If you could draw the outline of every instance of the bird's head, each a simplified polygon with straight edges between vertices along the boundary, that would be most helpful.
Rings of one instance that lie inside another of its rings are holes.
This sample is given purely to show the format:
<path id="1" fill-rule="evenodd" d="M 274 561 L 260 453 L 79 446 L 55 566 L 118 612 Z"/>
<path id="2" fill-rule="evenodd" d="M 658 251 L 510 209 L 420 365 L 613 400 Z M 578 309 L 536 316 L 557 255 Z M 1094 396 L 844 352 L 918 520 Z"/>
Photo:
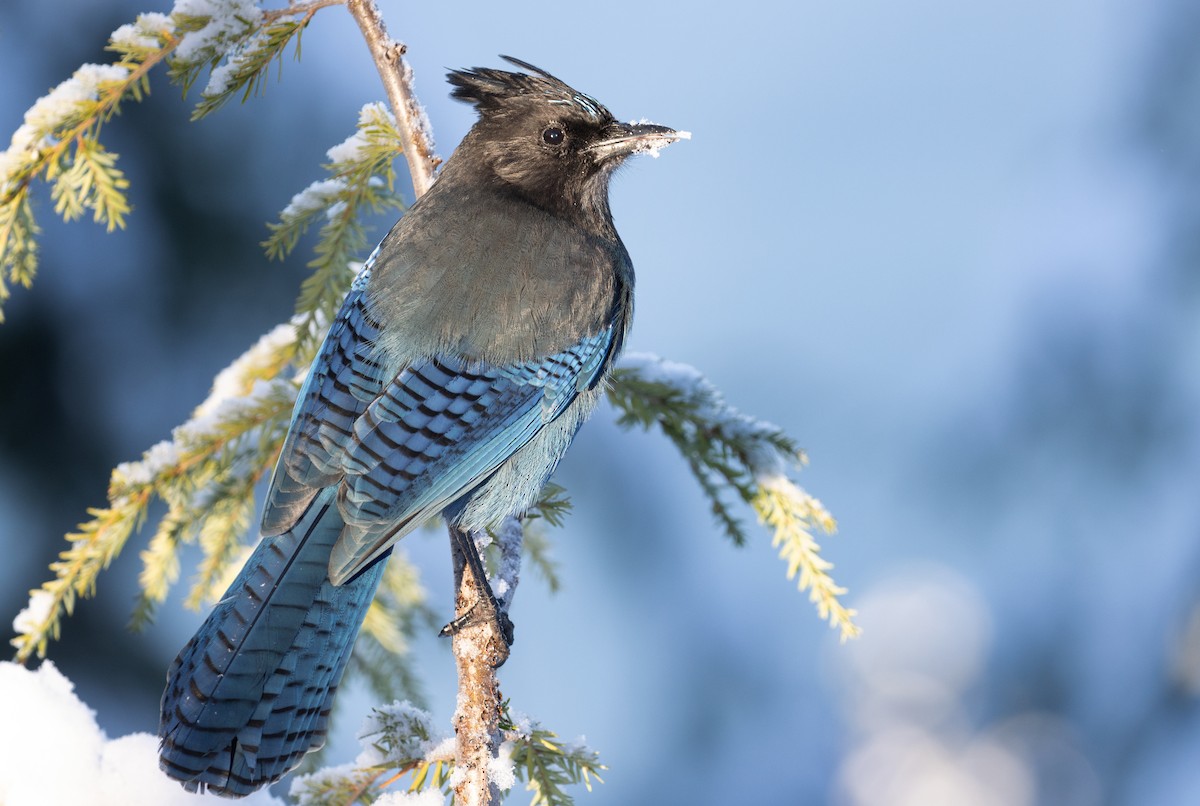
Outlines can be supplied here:
<path id="1" fill-rule="evenodd" d="M 450 72 L 448 78 L 454 88 L 453 97 L 472 103 L 480 116 L 455 157 L 467 159 L 533 203 L 563 213 L 590 208 L 607 209 L 608 178 L 628 156 L 638 153 L 656 154 L 660 148 L 691 135 L 650 123 L 619 123 L 604 105 L 537 67 L 511 57 L 501 57 L 527 72 L 513 72 L 487 68 L 475 68 Z"/>

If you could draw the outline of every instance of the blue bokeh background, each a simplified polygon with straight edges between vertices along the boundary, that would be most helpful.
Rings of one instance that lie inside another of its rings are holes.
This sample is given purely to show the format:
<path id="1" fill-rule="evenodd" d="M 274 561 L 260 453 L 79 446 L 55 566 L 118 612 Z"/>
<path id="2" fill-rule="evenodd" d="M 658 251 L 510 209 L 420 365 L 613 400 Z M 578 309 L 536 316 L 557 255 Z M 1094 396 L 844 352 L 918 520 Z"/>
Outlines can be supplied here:
<path id="1" fill-rule="evenodd" d="M 505 696 L 567 738 L 584 733 L 611 769 L 586 804 L 1164 804 L 1200 803 L 1200 494 L 1200 339 L 1197 258 L 1200 253 L 1200 10 L 1185 0 L 1140 3 L 748 2 L 737 5 L 379 3 L 394 35 L 405 42 L 443 156 L 471 125 L 472 111 L 446 97 L 445 68 L 496 64 L 506 52 L 547 68 L 625 116 L 692 130 L 695 139 L 630 165 L 613 183 L 614 215 L 638 270 L 637 319 L 630 346 L 701 367 L 737 407 L 785 426 L 812 458 L 800 481 L 838 516 L 841 532 L 823 543 L 866 633 L 842 646 L 788 581 L 766 537 L 738 551 L 720 536 L 681 461 L 658 436 L 620 433 L 606 409 L 585 428 L 557 477 L 571 490 L 576 510 L 554 541 L 565 589 L 553 597 L 530 570 L 514 605 L 519 640 L 502 676 Z M 165 437 L 205 395 L 214 373 L 290 311 L 304 263 L 268 264 L 256 244 L 291 195 L 319 177 L 325 149 L 349 135 L 360 106 L 383 95 L 350 16 L 328 8 L 304 36 L 304 56 L 260 97 L 193 125 L 176 89 L 157 76 L 148 102 L 130 106 L 104 133 L 133 182 L 129 229 L 111 236 L 89 223 L 61 226 L 42 195 L 43 266 L 33 290 L 15 289 L 0 336 L 0 612 L 14 616 L 88 506 L 103 503 L 109 468 Z M 171 600 L 148 633 L 124 633 L 143 536 L 136 538 L 50 651 L 111 735 L 154 729 L 164 668 L 200 618 Z M 25 109 L 84 61 L 104 61 L 104 37 L 147 4 L 13 1 L 0 5 L 0 134 L 15 130 Z M 433 710 L 447 725 L 455 694 L 448 648 L 429 635 L 415 646 Z M 406 540 L 436 605 L 449 612 L 449 559 L 442 534 Z M 346 695 L 329 760 L 348 760 L 366 692 Z"/>

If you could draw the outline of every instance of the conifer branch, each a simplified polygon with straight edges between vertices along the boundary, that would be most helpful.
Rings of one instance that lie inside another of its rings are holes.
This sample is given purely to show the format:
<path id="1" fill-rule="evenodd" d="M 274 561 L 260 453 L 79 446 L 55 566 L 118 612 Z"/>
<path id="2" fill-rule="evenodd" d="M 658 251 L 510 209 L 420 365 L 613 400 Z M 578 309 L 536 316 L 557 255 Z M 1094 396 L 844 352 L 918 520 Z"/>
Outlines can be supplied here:
<path id="1" fill-rule="evenodd" d="M 77 596 L 92 597 L 98 575 L 120 551 L 133 530 L 143 523 L 149 503 L 156 498 L 166 503 L 168 511 L 143 555 L 143 591 L 134 611 L 134 623 L 144 622 L 178 576 L 176 548 L 209 530 L 204 549 L 217 553 L 205 560 L 214 564 L 199 581 L 191 599 L 211 598 L 212 581 L 232 560 L 226 532 L 237 530 L 254 484 L 273 463 L 283 439 L 298 387 L 294 382 L 277 377 L 295 355 L 295 326 L 287 323 L 270 332 L 215 379 L 213 393 L 197 409 L 192 419 L 175 429 L 170 440 L 154 445 L 140 461 L 122 464 L 112 471 L 107 507 L 88 511 L 93 518 L 67 537 L 71 545 L 50 568 L 56 576 L 31 594 L 30 614 L 12 642 L 21 662 L 35 653 L 44 656 L 48 640 L 59 636 L 61 618 L 72 613 Z"/>
<path id="2" fill-rule="evenodd" d="M 118 113 L 123 99 L 142 100 L 149 90 L 148 71 L 169 56 L 179 43 L 168 26 L 156 26 L 159 16 L 142 15 L 140 36 L 154 44 L 133 46 L 114 35 L 108 47 L 122 55 L 111 65 L 84 65 L 30 108 L 6 151 L 0 154 L 0 307 L 9 295 L 7 281 L 30 286 L 38 266 L 36 238 L 40 231 L 33 214 L 29 193 L 31 183 L 40 177 L 51 183 L 56 212 L 70 222 L 90 209 L 96 222 L 105 224 L 108 231 L 123 227 L 130 207 L 125 195 L 128 182 L 116 165 L 116 155 L 105 150 L 98 140 L 102 126 Z"/>
<path id="3" fill-rule="evenodd" d="M 313 9 L 298 20 L 285 19 L 252 31 L 228 57 L 226 62 L 212 70 L 210 78 L 192 115 L 193 121 L 203 118 L 220 108 L 241 90 L 243 102 L 252 96 L 261 92 L 265 85 L 267 70 L 273 61 L 282 64 L 282 52 L 292 39 L 296 39 L 296 59 L 300 54 L 300 36 L 315 12 Z"/>
<path id="4" fill-rule="evenodd" d="M 347 806 L 354 803 L 370 803 L 389 791 L 423 792 L 432 789 L 451 796 L 454 781 L 460 777 L 452 751 L 454 739 L 437 730 L 432 715 L 408 702 L 397 701 L 374 708 L 357 735 L 363 749 L 354 763 L 329 768 L 295 779 L 290 793 L 300 806 Z M 571 806 L 575 802 L 564 787 L 583 784 L 590 792 L 593 782 L 603 782 L 600 773 L 606 769 L 596 752 L 581 742 L 565 742 L 536 721 L 510 711 L 508 703 L 502 703 L 498 725 L 502 743 L 492 766 L 501 792 L 511 793 L 521 781 L 532 795 L 530 806 Z M 464 802 L 455 796 L 455 804 Z"/>
<path id="5" fill-rule="evenodd" d="M 361 220 L 365 212 L 379 212 L 390 209 L 403 209 L 403 202 L 395 187 L 394 161 L 402 136 L 393 117 L 382 103 L 369 103 L 361 109 L 355 134 L 327 151 L 329 178 L 311 184 L 293 197 L 276 222 L 268 225 L 270 237 L 262 244 L 269 258 L 282 260 L 292 252 L 305 232 L 317 221 L 323 221 L 314 257 L 307 266 L 314 271 L 303 281 L 296 306 L 297 314 L 302 317 L 300 354 L 302 363 L 311 360 L 324 333 L 321 324 L 332 320 L 356 271 L 356 261 L 369 242 Z"/>
<path id="6" fill-rule="evenodd" d="M 505 736 L 505 745 L 515 769 L 516 777 L 526 782 L 526 789 L 534 793 L 529 806 L 572 806 L 574 800 L 562 787 L 582 783 L 590 793 L 593 781 L 604 783 L 599 773 L 608 768 L 599 761 L 599 754 L 579 741 L 567 743 L 561 741 L 555 733 L 544 728 L 535 721 L 520 715 L 514 716 L 505 702 L 500 726 Z"/>
<path id="7" fill-rule="evenodd" d="M 221 0 L 217 7 L 201 6 L 210 13 L 193 13 L 190 0 L 178 0 L 171 14 L 148 13 L 114 31 L 106 48 L 119 56 L 111 65 L 85 65 L 31 107 L 7 150 L 0 154 L 0 324 L 10 282 L 29 287 L 38 268 L 37 227 L 29 197 L 30 183 L 39 178 L 49 183 L 56 212 L 69 222 L 89 212 L 110 231 L 123 227 L 131 208 L 126 193 L 130 183 L 117 165 L 117 156 L 103 148 L 99 140 L 101 127 L 118 113 L 123 100 L 141 101 L 149 92 L 149 71 L 166 61 L 170 78 L 183 87 L 185 94 L 206 68 L 211 75 L 193 114 L 194 120 L 212 113 L 241 89 L 244 100 L 263 88 L 270 64 L 281 61 L 284 48 L 294 39 L 299 58 L 299 37 L 317 11 L 345 0 L 320 0 L 260 11 L 246 0 Z"/>
<path id="8" fill-rule="evenodd" d="M 619 412 L 618 424 L 624 427 L 659 428 L 676 447 L 709 499 L 714 517 L 736 545 L 745 544 L 748 535 L 725 499 L 730 492 L 755 511 L 762 523 L 774 530 L 773 541 L 787 565 L 787 578 L 797 578 L 800 590 L 808 590 L 820 616 L 840 631 L 843 640 L 858 635 L 859 629 L 853 620 L 855 612 L 841 604 L 839 597 L 847 592 L 830 577 L 831 564 L 822 558 L 812 532 L 818 530 L 832 535 L 837 525 L 823 505 L 788 478 L 788 470 L 799 470 L 807 461 L 803 452 L 778 426 L 746 416 L 727 404 L 718 390 L 695 368 L 646 354 L 628 354 L 614 373 L 607 397 Z"/>
<path id="9" fill-rule="evenodd" d="M 452 651 L 455 659 L 458 682 L 458 697 L 453 719 L 455 736 L 454 763 L 458 772 L 454 781 L 455 802 L 464 806 L 496 806 L 499 802 L 501 788 L 495 778 L 494 761 L 499 755 L 502 736 L 500 729 L 502 699 L 496 670 L 508 656 L 510 649 L 500 631 L 497 621 L 489 618 L 470 620 L 469 615 L 478 602 L 478 587 L 471 568 L 453 537 L 451 543 L 455 585 L 455 622 L 467 622 L 452 634 Z"/>

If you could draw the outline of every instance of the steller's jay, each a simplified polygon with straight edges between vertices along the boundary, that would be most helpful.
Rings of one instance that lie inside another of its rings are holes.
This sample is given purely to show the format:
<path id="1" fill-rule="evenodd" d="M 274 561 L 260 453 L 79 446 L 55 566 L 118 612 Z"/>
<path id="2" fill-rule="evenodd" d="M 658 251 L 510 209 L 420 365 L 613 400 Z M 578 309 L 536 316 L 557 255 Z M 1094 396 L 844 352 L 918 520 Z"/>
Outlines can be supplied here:
<path id="1" fill-rule="evenodd" d="M 331 702 L 391 547 L 407 533 L 440 512 L 473 568 L 480 568 L 471 534 L 529 507 L 595 406 L 630 325 L 634 274 L 610 213 L 608 189 L 611 173 L 631 154 L 652 151 L 688 135 L 659 125 L 619 123 L 602 104 L 530 64 L 504 57 L 526 73 L 479 68 L 449 73 L 454 97 L 474 104 L 479 117 L 435 182 L 383 239 L 356 278 L 307 376 L 268 493 L 258 546 L 230 587 L 170 668 L 161 706 L 161 769 L 190 789 L 241 797 L 282 777 L 324 741 Z M 497 607 L 483 574 L 477 574 L 483 610 L 511 637 L 511 625 Z"/>

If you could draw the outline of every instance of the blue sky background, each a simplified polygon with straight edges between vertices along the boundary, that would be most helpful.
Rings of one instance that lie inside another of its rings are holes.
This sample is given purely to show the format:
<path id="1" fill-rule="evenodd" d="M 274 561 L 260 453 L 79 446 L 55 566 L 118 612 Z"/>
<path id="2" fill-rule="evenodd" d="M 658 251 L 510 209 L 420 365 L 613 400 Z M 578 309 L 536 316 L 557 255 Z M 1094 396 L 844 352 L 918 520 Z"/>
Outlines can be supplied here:
<path id="1" fill-rule="evenodd" d="M 613 183 L 613 212 L 638 271 L 637 318 L 629 347 L 697 365 L 744 411 L 782 424 L 810 453 L 801 483 L 839 518 L 840 534 L 822 542 L 867 632 L 843 647 L 786 579 L 767 537 L 737 551 L 720 536 L 682 463 L 658 436 L 620 433 L 607 409 L 585 428 L 559 474 L 576 507 L 554 544 L 565 585 L 555 597 L 528 571 L 513 610 L 519 638 L 501 680 L 514 705 L 568 738 L 583 733 L 610 767 L 606 782 L 580 804 L 720 803 L 945 804 L 1192 804 L 1200 797 L 1200 606 L 1196 184 L 1200 158 L 1200 15 L 1186 1 L 960 4 L 937 2 L 670 4 L 415 4 L 380 2 L 393 34 L 404 41 L 443 156 L 472 124 L 471 109 L 447 98 L 446 68 L 498 64 L 501 52 L 538 64 L 605 103 L 616 115 L 692 130 L 694 139 L 630 164 Z M 304 34 L 304 56 L 259 98 L 195 124 L 165 80 L 105 132 L 133 182 L 130 228 L 111 237 L 90 223 L 60 226 L 43 198 L 44 263 L 33 290 L 16 289 L 0 332 L 0 537 L 4 612 L 15 614 L 70 528 L 103 499 L 108 469 L 166 436 L 204 396 L 215 372 L 290 311 L 304 263 L 268 264 L 255 245 L 291 195 L 319 177 L 325 150 L 350 134 L 360 106 L 383 95 L 351 18 L 331 7 Z M 111 734 L 154 729 L 165 667 L 201 617 L 170 603 L 149 633 L 123 636 L 137 568 L 138 537 L 51 653 Z M 0 7 L 0 132 L 12 132 L 29 104 L 85 61 L 101 61 L 104 35 L 151 5 L 15 2 Z M 449 649 L 430 636 L 415 647 L 435 712 L 448 723 L 454 692 Z M 449 609 L 449 554 L 440 533 L 406 540 L 434 599 Z M 350 691 L 329 760 L 349 759 L 365 693 Z"/>

